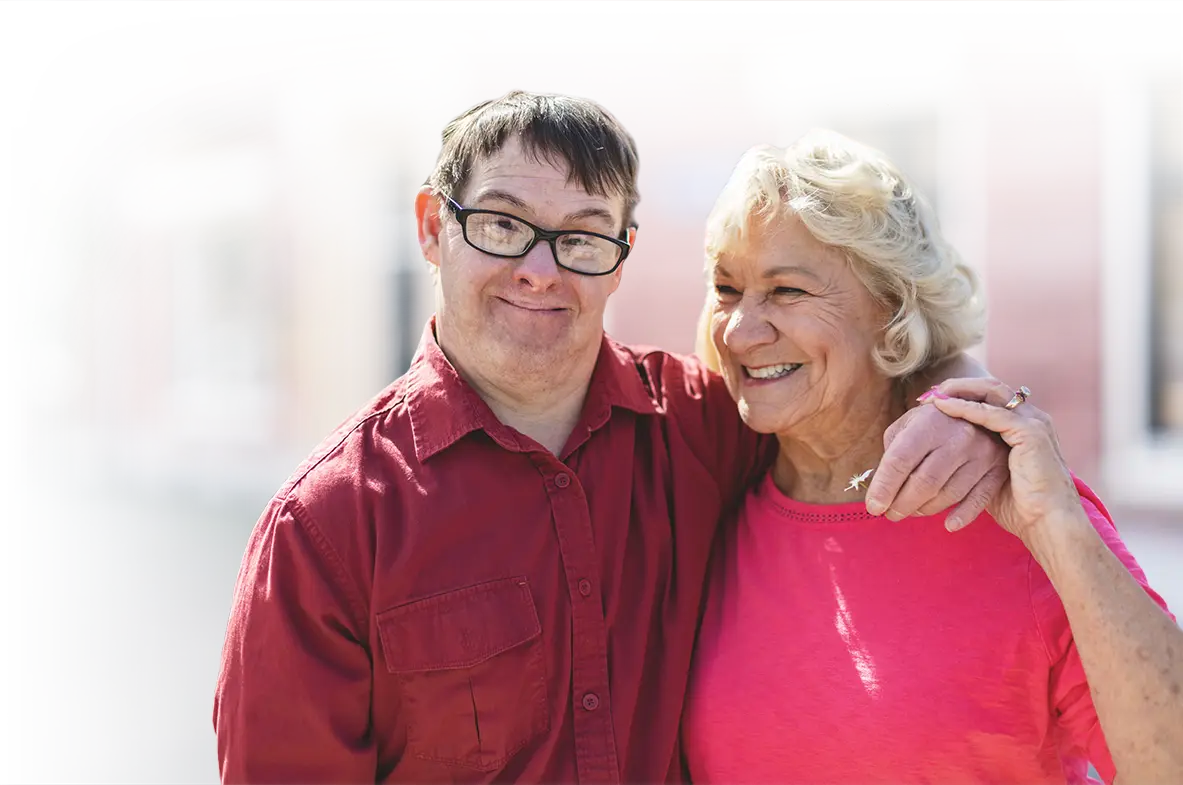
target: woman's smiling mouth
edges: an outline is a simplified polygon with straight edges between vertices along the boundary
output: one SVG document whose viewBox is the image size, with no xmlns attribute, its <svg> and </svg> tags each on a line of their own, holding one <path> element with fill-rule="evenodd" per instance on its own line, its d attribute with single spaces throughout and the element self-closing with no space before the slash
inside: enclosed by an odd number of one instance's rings
<svg viewBox="0 0 1183 785">
<path fill-rule="evenodd" d="M 778 364 L 755 367 L 749 366 L 742 366 L 746 378 L 761 381 L 774 380 L 786 377 L 796 370 L 801 367 L 801 363 L 793 364 Z"/>
</svg>

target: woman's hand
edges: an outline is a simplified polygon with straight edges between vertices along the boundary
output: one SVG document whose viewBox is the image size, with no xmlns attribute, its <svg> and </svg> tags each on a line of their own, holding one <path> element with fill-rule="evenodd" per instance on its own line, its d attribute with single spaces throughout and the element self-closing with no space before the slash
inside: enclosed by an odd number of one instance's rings
<svg viewBox="0 0 1183 785">
<path fill-rule="evenodd" d="M 1081 502 L 1071 475 L 1065 463 L 1049 416 L 1029 402 L 1022 402 L 1011 411 L 1004 407 L 1014 394 L 1012 389 L 997 380 L 983 379 L 953 379 L 939 385 L 928 399 L 941 411 L 999 434 L 1010 449 L 1008 461 L 1010 477 L 987 508 L 1000 525 L 1030 546 L 1039 527 L 1057 516 L 1082 514 Z"/>
</svg>

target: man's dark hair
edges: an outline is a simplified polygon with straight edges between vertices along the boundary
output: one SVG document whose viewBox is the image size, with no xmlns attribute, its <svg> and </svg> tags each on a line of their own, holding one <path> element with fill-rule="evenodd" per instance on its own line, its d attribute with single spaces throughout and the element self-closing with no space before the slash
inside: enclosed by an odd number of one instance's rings
<svg viewBox="0 0 1183 785">
<path fill-rule="evenodd" d="M 569 182 L 578 183 L 586 192 L 600 196 L 622 195 L 625 201 L 624 226 L 635 226 L 634 210 L 640 198 L 637 189 L 638 158 L 634 139 L 604 108 L 589 100 L 569 96 L 513 91 L 501 97 L 478 104 L 449 123 L 443 131 L 442 146 L 435 168 L 426 183 L 439 194 L 454 198 L 464 189 L 475 162 L 497 153 L 510 135 L 518 136 L 525 152 L 537 159 L 568 166 Z"/>
</svg>

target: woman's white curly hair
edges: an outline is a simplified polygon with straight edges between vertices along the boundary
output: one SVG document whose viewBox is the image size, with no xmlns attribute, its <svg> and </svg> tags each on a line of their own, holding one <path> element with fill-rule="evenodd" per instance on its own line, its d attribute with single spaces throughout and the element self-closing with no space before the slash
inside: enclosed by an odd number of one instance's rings
<svg viewBox="0 0 1183 785">
<path fill-rule="evenodd" d="M 981 340 L 985 325 L 985 311 L 978 278 L 940 234 L 936 218 L 927 202 L 884 154 L 831 131 L 812 131 L 784 150 L 763 144 L 744 153 L 707 220 L 706 249 L 708 268 L 722 254 L 740 247 L 754 226 L 766 225 L 788 214 L 795 215 L 817 240 L 843 251 L 857 276 L 876 300 L 886 305 L 893 314 L 873 355 L 877 366 L 889 377 L 902 378 L 964 350 Z M 709 319 L 715 298 L 708 296 L 699 333 L 698 352 L 717 371 L 718 358 L 710 337 Z"/>
</svg>

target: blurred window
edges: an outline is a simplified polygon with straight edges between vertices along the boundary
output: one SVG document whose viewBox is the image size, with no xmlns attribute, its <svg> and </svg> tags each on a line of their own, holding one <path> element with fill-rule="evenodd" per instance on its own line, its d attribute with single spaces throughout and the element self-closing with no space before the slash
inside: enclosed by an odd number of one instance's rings
<svg viewBox="0 0 1183 785">
<path fill-rule="evenodd" d="M 1151 252 L 1152 256 L 1151 287 L 1152 323 L 1151 340 L 1150 429 L 1155 436 L 1183 436 L 1183 77 L 1159 79 L 1152 87 L 1151 118 Z"/>
<path fill-rule="evenodd" d="M 897 161 L 913 177 L 940 213 L 940 195 L 937 188 L 937 145 L 938 125 L 936 112 L 926 112 L 921 115 L 892 116 L 833 123 L 835 128 L 883 150 Z"/>
<path fill-rule="evenodd" d="M 264 385 L 271 381 L 274 360 L 271 343 L 264 254 L 258 227 L 251 219 L 212 221 L 175 234 L 174 285 L 173 378 L 178 384 L 200 382 L 218 385 Z"/>
<path fill-rule="evenodd" d="M 387 178 L 386 207 L 387 269 L 389 273 L 390 344 L 394 348 L 393 375 L 400 376 L 409 369 L 419 343 L 422 326 L 419 322 L 419 293 L 424 285 L 424 277 L 427 273 L 415 231 L 415 215 L 414 196 L 419 183 L 414 181 L 406 167 L 394 167 Z"/>
</svg>

